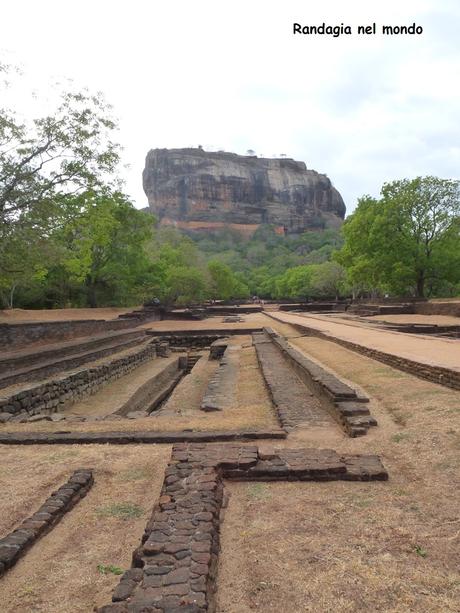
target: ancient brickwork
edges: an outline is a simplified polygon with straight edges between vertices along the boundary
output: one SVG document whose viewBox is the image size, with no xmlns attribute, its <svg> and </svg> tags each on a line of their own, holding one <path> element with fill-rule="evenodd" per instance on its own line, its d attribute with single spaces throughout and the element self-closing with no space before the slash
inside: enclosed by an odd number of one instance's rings
<svg viewBox="0 0 460 613">
<path fill-rule="evenodd" d="M 0 360 L 0 387 L 2 388 L 25 381 L 42 380 L 56 373 L 76 368 L 81 365 L 130 348 L 140 344 L 146 339 L 145 332 L 141 330 L 129 330 L 125 332 L 118 332 L 90 339 L 85 339 L 53 345 L 48 345 L 43 348 L 30 349 L 26 351 L 16 351 L 5 355 Z"/>
<path fill-rule="evenodd" d="M 205 411 L 220 411 L 233 406 L 235 402 L 235 391 L 238 379 L 239 363 L 239 348 L 228 344 L 220 361 L 219 366 L 211 378 L 209 382 L 201 403 L 201 409 Z"/>
<path fill-rule="evenodd" d="M 51 414 L 83 397 L 94 393 L 107 383 L 126 374 L 146 361 L 156 357 L 156 346 L 154 342 L 143 347 L 138 351 L 97 366 L 81 369 L 73 373 L 60 375 L 52 380 L 33 386 L 28 386 L 9 396 L 0 397 L 0 415 L 3 421 L 10 419 L 21 419 L 44 413 Z"/>
<path fill-rule="evenodd" d="M 219 527 L 224 496 L 223 479 L 317 481 L 344 480 L 353 481 L 386 480 L 389 476 L 377 456 L 340 455 L 332 450 L 300 449 L 284 449 L 263 455 L 256 446 L 181 444 L 174 446 L 170 463 L 166 471 L 161 496 L 146 527 L 141 546 L 133 554 L 133 567 L 124 574 L 112 597 L 113 603 L 100 608 L 98 613 L 135 613 L 145 611 L 152 613 L 192 612 L 197 613 L 215 611 L 216 578 L 219 549 Z"/>
<path fill-rule="evenodd" d="M 0 576 L 14 565 L 38 539 L 48 532 L 61 520 L 65 513 L 71 510 L 87 493 L 93 483 L 93 475 L 91 469 L 77 469 L 66 483 L 53 493 L 35 513 L 24 521 L 12 532 L 0 540 Z"/>
<path fill-rule="evenodd" d="M 342 426 L 351 437 L 365 435 L 369 427 L 377 425 L 376 420 L 371 416 L 367 404 L 368 398 L 358 393 L 351 387 L 292 347 L 289 343 L 270 328 L 264 328 L 264 334 L 254 335 L 259 361 L 268 386 L 279 412 L 282 423 L 288 427 L 299 424 L 302 413 L 301 405 L 308 402 L 308 394 L 304 396 L 303 401 L 301 391 L 297 394 L 299 398 L 297 403 L 288 401 L 289 395 L 293 394 L 294 386 L 288 383 L 288 373 L 285 377 L 276 372 L 271 363 L 276 359 L 272 349 L 263 342 L 268 338 L 311 392 L 319 399 L 321 403 Z M 296 415 L 295 406 L 299 407 Z M 280 364 L 278 371 L 284 367 Z"/>
</svg>

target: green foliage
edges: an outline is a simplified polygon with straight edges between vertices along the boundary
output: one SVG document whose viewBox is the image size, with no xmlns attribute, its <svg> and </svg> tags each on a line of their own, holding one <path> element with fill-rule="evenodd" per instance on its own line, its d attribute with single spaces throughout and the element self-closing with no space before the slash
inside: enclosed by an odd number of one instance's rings
<svg viewBox="0 0 460 613">
<path fill-rule="evenodd" d="M 348 281 L 357 293 L 390 292 L 397 294 L 410 294 L 420 297 L 437 294 L 450 288 L 453 292 L 460 282 L 460 195 L 458 182 L 431 177 L 419 177 L 413 180 L 394 181 L 383 186 L 380 200 L 365 196 L 359 200 L 357 209 L 345 222 L 343 230 L 345 242 L 341 250 L 335 255 L 335 259 L 347 269 Z"/>
<path fill-rule="evenodd" d="M 109 565 L 98 564 L 97 569 L 100 573 L 105 575 L 110 573 L 115 575 L 119 575 L 123 574 L 123 570 L 119 567 L 111 564 Z"/>
<path fill-rule="evenodd" d="M 427 557 L 428 553 L 422 546 L 416 545 L 414 548 L 416 554 L 419 556 L 424 558 Z"/>
<path fill-rule="evenodd" d="M 127 502 L 123 502 L 117 503 L 98 508 L 97 514 L 101 517 L 114 517 L 119 518 L 125 520 L 141 517 L 144 513 L 143 509 L 137 505 Z"/>
</svg>

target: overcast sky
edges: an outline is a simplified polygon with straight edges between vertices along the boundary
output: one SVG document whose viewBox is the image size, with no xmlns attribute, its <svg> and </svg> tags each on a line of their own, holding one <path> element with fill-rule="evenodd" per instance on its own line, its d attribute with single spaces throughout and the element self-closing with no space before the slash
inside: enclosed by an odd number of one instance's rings
<svg viewBox="0 0 460 613">
<path fill-rule="evenodd" d="M 124 147 L 126 189 L 138 207 L 147 206 L 141 179 L 145 156 L 150 148 L 196 146 L 245 153 L 249 148 L 266 157 L 282 154 L 305 161 L 308 167 L 327 174 L 342 194 L 349 213 L 361 194 L 377 195 L 384 181 L 433 173 L 444 178 L 460 178 L 460 2 L 456 0 L 389 0 L 385 2 L 282 0 L 124 0 L 80 0 L 75 3 L 50 0 L 3 3 L 0 48 L 7 61 L 22 65 L 29 85 L 43 88 L 54 79 L 71 78 L 78 85 L 104 92 L 120 121 L 119 140 Z M 324 22 L 329 25 L 369 25 L 421 25 L 425 31 L 419 36 L 305 36 L 292 34 L 292 22 L 314 26 Z M 21 96 L 17 108 L 27 99 Z"/>
</svg>

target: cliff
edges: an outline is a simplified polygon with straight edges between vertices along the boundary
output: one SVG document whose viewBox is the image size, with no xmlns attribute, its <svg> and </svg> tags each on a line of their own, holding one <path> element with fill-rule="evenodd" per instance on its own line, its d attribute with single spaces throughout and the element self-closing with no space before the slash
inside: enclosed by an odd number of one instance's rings
<svg viewBox="0 0 460 613">
<path fill-rule="evenodd" d="M 187 230 L 200 229 L 209 230 L 226 226 L 232 227 L 248 235 L 252 234 L 260 224 L 273 224 L 279 233 L 299 233 L 307 230 L 340 225 L 345 215 L 345 206 L 341 196 L 325 175 L 306 168 L 306 164 L 288 158 L 268 159 L 223 152 L 206 152 L 201 149 L 153 149 L 147 155 L 143 178 L 143 184 L 150 208 L 162 225 L 171 224 Z"/>
</svg>

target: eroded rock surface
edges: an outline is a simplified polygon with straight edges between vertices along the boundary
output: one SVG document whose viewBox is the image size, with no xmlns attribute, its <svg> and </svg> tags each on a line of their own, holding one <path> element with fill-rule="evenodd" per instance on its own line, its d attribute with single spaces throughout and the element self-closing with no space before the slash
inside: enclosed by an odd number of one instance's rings
<svg viewBox="0 0 460 613">
<path fill-rule="evenodd" d="M 144 190 L 148 198 L 150 208 L 163 225 L 171 224 L 186 230 L 213 230 L 228 225 L 247 235 L 251 235 L 261 223 L 274 225 L 280 234 L 299 233 L 306 230 L 324 227 L 335 227 L 341 224 L 345 214 L 345 206 L 341 196 L 327 176 L 306 168 L 306 163 L 287 158 L 269 159 L 223 152 L 206 152 L 201 149 L 152 149 L 147 155 L 143 178 Z"/>
</svg>

